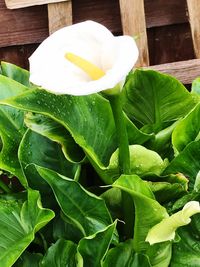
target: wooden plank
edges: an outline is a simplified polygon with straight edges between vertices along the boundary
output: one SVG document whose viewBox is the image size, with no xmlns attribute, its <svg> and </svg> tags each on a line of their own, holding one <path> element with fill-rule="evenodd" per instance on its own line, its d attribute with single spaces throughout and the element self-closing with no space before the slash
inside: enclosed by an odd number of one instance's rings
<svg viewBox="0 0 200 267">
<path fill-rule="evenodd" d="M 48 21 L 47 10 L 46 6 L 38 6 L 21 9 L 15 10 L 10 10 L 6 8 L 4 0 L 0 0 L 0 20 L 1 24 L 0 31 L 0 47 L 4 47 L 8 46 L 25 44 L 38 43 L 42 42 L 48 35 Z"/>
<path fill-rule="evenodd" d="M 71 25 L 72 23 L 72 5 L 71 1 L 67 1 L 69 2 L 56 3 L 48 4 L 48 9 L 49 27 L 49 33 L 51 34 L 57 30 L 68 25 Z"/>
<path fill-rule="evenodd" d="M 59 2 L 66 1 L 68 0 L 5 0 L 6 6 L 10 9 L 16 9 L 26 7 L 38 5 L 48 4 L 50 3 L 54 3 Z"/>
<path fill-rule="evenodd" d="M 137 36 L 137 42 L 136 40 L 139 50 L 139 58 L 136 64 L 136 66 L 148 66 L 149 64 L 148 45 L 147 41 L 146 26 L 144 8 L 144 1 L 142 0 L 120 0 L 120 7 L 122 23 L 123 33 L 126 35 Z"/>
<path fill-rule="evenodd" d="M 182 61 L 165 64 L 158 65 L 154 66 L 151 66 L 145 69 L 151 69 L 162 72 L 163 73 L 169 74 L 175 77 L 179 80 L 184 84 L 191 84 L 194 79 L 198 77 L 200 77 L 200 59 L 191 59 L 193 60 Z"/>
<path fill-rule="evenodd" d="M 184 23 L 188 21 L 187 14 L 187 9 L 186 0 L 156 0 L 145 0 L 144 2 L 145 10 L 146 22 L 147 28 L 157 27 L 161 26 L 177 24 Z"/>
<path fill-rule="evenodd" d="M 198 0 L 187 0 L 188 9 L 190 25 L 191 29 L 192 36 L 194 48 L 195 54 L 197 58 L 200 58 L 200 1 Z"/>
</svg>

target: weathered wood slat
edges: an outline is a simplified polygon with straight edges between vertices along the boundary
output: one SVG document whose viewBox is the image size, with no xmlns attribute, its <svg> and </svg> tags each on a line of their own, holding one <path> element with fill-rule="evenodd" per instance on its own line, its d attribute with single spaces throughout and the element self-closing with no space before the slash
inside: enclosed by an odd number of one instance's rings
<svg viewBox="0 0 200 267">
<path fill-rule="evenodd" d="M 156 27 L 175 24 L 184 23 L 188 21 L 186 14 L 187 14 L 187 7 L 186 0 L 145 0 L 144 2 L 147 28 Z"/>
<path fill-rule="evenodd" d="M 38 5 L 48 4 L 50 3 L 54 3 L 59 2 L 66 1 L 68 0 L 5 0 L 5 2 L 8 8 L 12 9 L 16 9 L 26 7 Z"/>
<path fill-rule="evenodd" d="M 191 29 L 192 36 L 194 48 L 195 54 L 197 58 L 200 58 L 200 1 L 198 0 L 187 0 L 188 9 L 190 25 Z"/>
<path fill-rule="evenodd" d="M 68 25 L 71 25 L 72 23 L 72 5 L 71 1 L 67 1 L 69 2 L 64 2 L 58 3 L 48 4 L 48 11 L 49 29 L 49 33 L 51 34 L 57 30 Z"/>
<path fill-rule="evenodd" d="M 182 61 L 165 64 L 164 64 L 153 66 L 148 67 L 148 69 L 151 69 L 174 76 L 184 84 L 191 84 L 194 79 L 198 77 L 200 77 L 200 59 L 191 59 L 193 60 Z"/>
<path fill-rule="evenodd" d="M 0 21 L 1 25 L 0 30 L 0 47 L 4 47 L 8 46 L 24 44 L 39 43 L 43 40 L 48 36 L 48 19 L 47 15 L 46 6 L 38 6 L 15 10 L 9 10 L 6 8 L 4 0 L 0 0 Z"/>
<path fill-rule="evenodd" d="M 142 0 L 120 0 L 120 7 L 122 24 L 123 32 L 126 36 L 127 35 L 138 37 L 136 41 L 139 49 L 139 57 L 136 65 L 139 66 L 147 66 L 149 65 L 149 61 L 148 46 L 147 41 L 146 26 L 144 8 L 144 1 Z"/>
</svg>

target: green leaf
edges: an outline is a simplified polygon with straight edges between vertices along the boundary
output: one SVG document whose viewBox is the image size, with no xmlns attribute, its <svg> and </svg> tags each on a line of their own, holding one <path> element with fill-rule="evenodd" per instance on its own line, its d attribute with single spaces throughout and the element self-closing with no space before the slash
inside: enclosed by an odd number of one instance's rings
<svg viewBox="0 0 200 267">
<path fill-rule="evenodd" d="M 200 140 L 198 141 L 194 141 L 189 144 L 185 148 L 177 157 L 172 160 L 164 172 L 164 174 L 178 173 L 182 173 L 187 177 L 189 178 L 189 188 L 193 190 L 194 183 L 197 175 L 200 169 Z"/>
<path fill-rule="evenodd" d="M 33 241 L 35 232 L 36 232 L 49 222 L 54 216 L 54 214 L 52 210 L 42 208 L 38 191 L 34 191 L 30 189 L 28 192 L 28 200 L 23 203 L 16 201 L 11 200 L 9 201 L 1 200 L 0 203 L 0 253 L 0 262 L 2 266 L 6 267 L 10 267 L 18 258 L 30 243 Z"/>
<path fill-rule="evenodd" d="M 17 176 L 22 184 L 26 187 L 26 180 L 25 178 L 19 162 L 17 154 L 18 154 L 18 148 L 22 138 L 25 131 L 25 129 L 23 123 L 23 112 L 20 112 L 14 108 L 1 106 L 0 109 L 0 135 L 2 143 L 2 148 L 0 152 L 0 169 L 4 170 L 10 173 L 14 176 Z"/>
<path fill-rule="evenodd" d="M 152 267 L 169 267 L 170 265 L 171 258 L 172 254 L 172 246 L 171 242 L 163 242 L 165 243 L 155 244 L 149 247 L 146 254 L 147 254 L 150 260 Z"/>
<path fill-rule="evenodd" d="M 200 96 L 200 78 L 196 78 L 192 83 L 192 87 L 191 91 L 192 93 Z"/>
<path fill-rule="evenodd" d="M 109 210 L 112 215 L 112 218 L 116 219 L 118 218 L 122 218 L 123 213 L 122 208 L 122 197 L 121 190 L 117 188 L 110 188 L 102 194 L 101 195 L 101 199 L 102 197 L 105 201 L 106 205 L 107 206 Z"/>
<path fill-rule="evenodd" d="M 113 266 L 118 267 L 150 267 L 152 266 L 146 256 L 142 254 L 138 254 L 134 252 L 133 247 L 133 242 L 132 240 L 128 240 L 128 241 L 121 243 L 119 243 L 116 247 L 109 250 L 103 263 L 103 267 L 109 267 Z"/>
<path fill-rule="evenodd" d="M 182 208 L 187 202 L 192 201 L 200 201 L 200 193 L 198 192 L 193 191 L 183 196 L 177 200 L 175 202 L 172 207 L 171 211 L 174 212 Z"/>
<path fill-rule="evenodd" d="M 171 201 L 172 198 L 175 199 L 182 196 L 182 195 L 187 193 L 188 187 L 188 180 L 183 174 L 179 173 L 175 174 L 171 174 L 164 176 L 163 175 L 159 176 L 155 175 L 151 175 L 145 176 L 145 179 L 155 196 L 157 201 L 160 202 L 167 202 Z"/>
<path fill-rule="evenodd" d="M 0 108 L 0 134 L 2 145 L 1 143 L 2 148 L 0 152 L 0 169 L 4 170 L 19 178 L 20 182 L 26 187 L 27 183 L 20 165 L 17 154 L 19 145 L 25 131 L 24 122 L 23 123 L 24 117 L 24 112 L 18 110 L 14 108 L 1 105 Z M 23 92 L 27 90 L 27 88 L 12 80 L 4 76 L 0 75 L 0 99 L 4 99 L 8 97 L 13 96 L 19 93 Z"/>
<path fill-rule="evenodd" d="M 81 239 L 78 245 L 78 251 L 79 253 L 78 258 L 80 263 L 83 262 L 83 266 L 92 267 L 97 267 L 102 266 L 102 263 L 107 251 L 108 251 L 110 245 L 115 231 L 116 225 L 116 220 L 114 223 L 105 228 L 105 229 L 85 238 Z"/>
<path fill-rule="evenodd" d="M 132 121 L 128 118 L 126 114 L 124 112 L 124 117 L 126 125 L 128 137 L 129 139 L 129 143 L 130 145 L 137 144 L 142 144 L 149 140 L 153 140 L 154 139 L 154 135 L 153 134 L 149 134 L 145 133 L 137 128 Z"/>
<path fill-rule="evenodd" d="M 57 242 L 50 247 L 45 255 L 41 261 L 39 266 L 42 267 L 50 267 L 48 266 L 55 267 L 67 267 L 65 266 L 72 267 L 76 267 L 76 256 L 75 258 L 76 253 L 76 249 L 77 245 L 70 241 L 69 240 L 59 239 Z"/>
<path fill-rule="evenodd" d="M 174 156 L 174 152 L 172 148 L 171 139 L 172 133 L 179 121 L 179 120 L 175 122 L 168 127 L 158 132 L 155 136 L 155 138 L 150 139 L 146 145 L 146 146 L 152 150 L 156 151 L 162 158 L 168 158 L 168 159 Z"/>
<path fill-rule="evenodd" d="M 78 243 L 83 236 L 83 235 L 79 228 L 74 225 L 62 212 L 61 215 L 54 219 L 53 222 L 53 236 L 54 240 L 60 239 L 64 239 L 74 241 L 72 242 Z"/>
<path fill-rule="evenodd" d="M 28 71 L 17 66 L 13 64 L 1 61 L 1 65 L 2 75 L 6 76 L 28 87 L 30 87 L 31 86 L 29 81 L 29 77 L 30 75 Z"/>
<path fill-rule="evenodd" d="M 200 103 L 181 121 L 180 121 L 174 130 L 172 136 L 172 141 L 175 152 L 178 153 L 182 151 L 187 145 L 193 141 L 198 141 L 200 138 Z"/>
<path fill-rule="evenodd" d="M 39 189 L 43 192 L 49 191 L 47 184 L 38 174 L 34 166 L 34 164 L 54 170 L 68 177 L 73 179 L 78 171 L 80 165 L 76 164 L 73 164 L 66 160 L 62 152 L 60 147 L 57 143 L 53 142 L 47 138 L 28 129 L 21 142 L 19 149 L 19 159 L 23 168 L 24 172 L 26 175 L 28 183 L 31 187 L 35 189 Z"/>
<path fill-rule="evenodd" d="M 133 121 L 135 120 L 139 122 L 141 126 L 146 125 L 150 125 L 154 133 L 156 133 L 165 128 L 174 121 L 177 120 L 187 114 L 194 106 L 195 102 L 192 96 L 182 84 L 177 80 L 175 78 L 168 75 L 162 74 L 152 70 L 140 70 L 138 69 L 128 76 L 123 93 L 124 93 L 124 109 L 127 114 Z"/>
<path fill-rule="evenodd" d="M 131 145 L 130 147 L 129 145 L 130 157 L 130 165 L 131 173 L 134 174 L 141 176 L 147 176 L 151 174 L 154 174 L 159 175 L 162 173 L 166 166 L 166 162 L 162 160 L 162 158 L 155 151 L 148 149 L 143 146 L 139 145 Z M 108 169 L 112 170 L 113 169 L 117 169 L 119 164 L 118 161 L 118 148 L 112 155 L 110 161 L 110 163 Z"/>
<path fill-rule="evenodd" d="M 173 250 L 171 264 L 170 266 L 173 267 L 187 266 L 188 267 L 200 267 L 200 238 L 199 234 L 195 234 L 192 230 L 191 226 L 187 226 L 182 228 L 178 231 L 178 233 L 181 239 L 178 243 L 173 244 Z"/>
<path fill-rule="evenodd" d="M 153 194 L 150 189 L 147 183 L 142 180 L 136 175 L 123 175 L 112 185 L 126 192 L 131 195 L 134 201 L 135 209 L 135 220 L 134 231 L 133 248 L 135 252 L 144 254 L 149 257 L 150 264 L 155 267 L 168 267 L 170 261 L 171 255 L 171 245 L 167 242 L 150 246 L 149 243 L 145 242 L 148 232 L 153 226 L 161 221 L 165 218 L 169 216 L 165 208 L 160 205 L 155 199 Z"/>
<path fill-rule="evenodd" d="M 148 184 L 155 196 L 157 201 L 160 202 L 168 202 L 174 199 L 174 200 L 186 193 L 187 193 L 187 183 L 183 184 L 176 182 L 178 183 L 160 182 L 154 182 L 148 181 Z"/>
<path fill-rule="evenodd" d="M 64 214 L 80 229 L 84 236 L 92 235 L 98 231 L 100 231 L 112 223 L 111 217 L 105 205 L 104 200 L 89 192 L 84 189 L 80 184 L 73 180 L 67 178 L 51 170 L 37 166 L 35 167 L 43 179 L 47 181 L 51 187 L 60 206 Z"/>
<path fill-rule="evenodd" d="M 14 267 L 39 267 L 39 262 L 43 256 L 41 255 L 43 254 L 35 253 L 32 254 L 26 251 L 20 256 L 20 257 L 17 261 L 13 266 Z"/>
<path fill-rule="evenodd" d="M 1 87 L 0 94 L 0 99 L 2 100 L 11 97 L 16 96 L 27 91 L 28 88 L 25 86 L 9 78 L 2 75 L 0 75 L 0 89 Z"/>
<path fill-rule="evenodd" d="M 139 253 L 146 250 L 148 248 L 148 244 L 145 241 L 148 232 L 152 227 L 164 218 L 169 216 L 168 215 L 164 207 L 161 206 L 154 198 L 154 196 L 147 184 L 143 181 L 136 175 L 122 175 L 119 179 L 114 182 L 113 186 L 122 190 L 128 193 L 133 197 L 135 208 L 135 216 L 134 239 L 134 250 Z"/>
<path fill-rule="evenodd" d="M 36 132 L 56 142 L 61 145 L 63 153 L 67 159 L 68 160 L 72 162 L 79 162 L 83 159 L 85 155 L 81 148 L 76 144 L 74 140 L 70 134 L 63 125 L 48 117 L 40 114 L 27 113 L 25 117 L 25 123 L 27 127 Z"/>
</svg>

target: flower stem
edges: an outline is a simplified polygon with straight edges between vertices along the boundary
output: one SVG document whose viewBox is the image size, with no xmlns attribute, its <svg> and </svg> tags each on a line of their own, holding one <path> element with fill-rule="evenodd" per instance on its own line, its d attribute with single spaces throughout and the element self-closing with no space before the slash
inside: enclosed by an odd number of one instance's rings
<svg viewBox="0 0 200 267">
<path fill-rule="evenodd" d="M 0 187 L 3 191 L 7 193 L 11 193 L 12 192 L 10 188 L 0 179 Z"/>
<path fill-rule="evenodd" d="M 127 131 L 125 122 L 123 114 L 122 105 L 121 101 L 120 94 L 115 95 L 109 96 L 109 99 L 113 114 L 118 138 L 119 152 L 119 166 L 120 174 L 126 174 L 126 175 L 130 174 L 130 159 L 129 144 Z M 122 205 L 125 224 L 124 229 L 124 237 L 125 239 L 130 238 L 132 238 L 134 222 L 133 220 L 134 208 L 132 198 L 127 193 L 122 191 Z"/>
<path fill-rule="evenodd" d="M 129 145 L 127 132 L 123 114 L 121 101 L 120 94 L 116 94 L 116 95 L 109 96 L 109 99 L 111 106 L 114 118 L 117 134 L 118 138 L 119 150 L 119 162 L 120 174 L 130 174 L 130 160 Z"/>
</svg>

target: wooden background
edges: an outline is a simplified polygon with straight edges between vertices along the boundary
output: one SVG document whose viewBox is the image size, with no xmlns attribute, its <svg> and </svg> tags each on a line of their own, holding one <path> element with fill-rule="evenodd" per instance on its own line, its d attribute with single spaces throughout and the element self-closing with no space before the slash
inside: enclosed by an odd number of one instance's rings
<svg viewBox="0 0 200 267">
<path fill-rule="evenodd" d="M 151 65 L 166 63 L 183 60 L 194 59 L 194 54 L 190 28 L 188 20 L 188 16 L 186 0 L 145 0 L 145 10 L 150 61 Z M 28 68 L 28 61 L 27 59 L 36 48 L 40 42 L 48 36 L 48 28 L 47 5 L 26 8 L 15 10 L 10 10 L 6 9 L 4 0 L 0 0 L 0 60 L 7 61 Z M 119 0 L 72 0 L 73 22 L 75 23 L 89 19 L 94 20 L 103 24 L 107 27 L 116 35 L 122 34 L 122 29 L 119 4 Z"/>
</svg>

